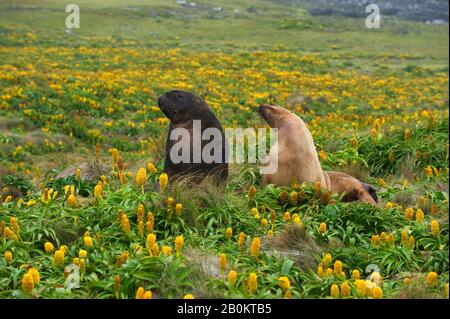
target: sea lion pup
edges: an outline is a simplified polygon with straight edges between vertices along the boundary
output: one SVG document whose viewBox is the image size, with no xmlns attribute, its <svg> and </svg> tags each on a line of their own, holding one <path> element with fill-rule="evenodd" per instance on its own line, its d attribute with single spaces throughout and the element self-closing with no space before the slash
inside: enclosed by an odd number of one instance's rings
<svg viewBox="0 0 450 319">
<path fill-rule="evenodd" d="M 344 173 L 323 171 L 317 153 L 312 136 L 301 118 L 286 109 L 279 106 L 261 105 L 258 109 L 259 114 L 271 127 L 278 129 L 278 140 L 272 147 L 265 162 L 269 166 L 271 161 L 278 161 L 278 168 L 276 172 L 272 174 L 263 174 L 262 181 L 263 185 L 272 184 L 283 186 L 290 186 L 294 181 L 299 183 L 320 181 L 322 187 L 339 194 L 344 194 L 343 201 L 353 201 L 360 200 L 375 205 L 377 201 L 375 190 L 372 186 L 362 183 L 354 177 Z M 277 155 L 277 159 L 273 158 Z"/>
<path fill-rule="evenodd" d="M 159 97 L 158 102 L 158 106 L 170 121 L 169 132 L 166 143 L 166 154 L 164 170 L 173 180 L 185 176 L 189 176 L 194 183 L 199 183 L 207 176 L 211 176 L 217 184 L 223 184 L 226 180 L 228 176 L 228 162 L 226 156 L 225 147 L 227 146 L 224 132 L 220 122 L 206 102 L 200 97 L 188 92 L 177 90 L 172 90 Z"/>
</svg>

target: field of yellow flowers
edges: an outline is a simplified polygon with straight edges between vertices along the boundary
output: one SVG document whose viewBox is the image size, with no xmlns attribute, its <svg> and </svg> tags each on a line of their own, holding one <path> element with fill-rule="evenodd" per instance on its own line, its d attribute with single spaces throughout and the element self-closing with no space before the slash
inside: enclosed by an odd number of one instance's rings
<svg viewBox="0 0 450 319">
<path fill-rule="evenodd" d="M 278 46 L 256 50 L 200 50 L 171 47 L 150 48 L 130 40 L 108 40 L 109 45 L 93 45 L 94 40 L 76 46 L 48 44 L 42 35 L 31 32 L 23 34 L 0 30 L 5 33 L 0 51 L 0 298 L 405 298 L 449 298 L 449 260 L 448 183 L 449 177 L 448 68 L 423 66 L 411 55 L 386 52 L 375 57 L 368 71 L 349 64 L 349 60 L 365 59 L 361 55 L 341 52 L 334 45 L 317 52 L 305 52 Z M 174 87 L 203 95 L 225 127 L 263 127 L 255 108 L 261 103 L 275 103 L 289 108 L 304 118 L 315 140 L 323 168 L 347 172 L 375 186 L 380 200 L 378 208 L 361 203 L 344 203 L 317 185 L 294 185 L 290 187 L 260 186 L 258 167 L 254 165 L 234 165 L 225 189 L 217 189 L 206 182 L 195 189 L 183 182 L 172 184 L 163 172 L 163 150 L 168 121 L 156 106 L 157 96 Z M 382 67 L 387 60 L 402 67 Z M 59 174 L 69 166 L 71 173 Z"/>
</svg>

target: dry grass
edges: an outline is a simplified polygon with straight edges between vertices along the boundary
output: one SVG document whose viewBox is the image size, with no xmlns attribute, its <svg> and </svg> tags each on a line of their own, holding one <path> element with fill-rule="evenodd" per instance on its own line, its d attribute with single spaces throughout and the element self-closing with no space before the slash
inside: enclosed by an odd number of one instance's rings
<svg viewBox="0 0 450 319">
<path fill-rule="evenodd" d="M 266 239 L 264 243 L 268 250 L 275 250 L 275 252 L 283 256 L 289 256 L 295 263 L 299 267 L 305 271 L 309 269 L 315 269 L 317 265 L 317 260 L 318 256 L 321 256 L 323 249 L 319 246 L 316 243 L 303 226 L 291 225 L 285 228 L 279 235 L 269 240 Z"/>
</svg>

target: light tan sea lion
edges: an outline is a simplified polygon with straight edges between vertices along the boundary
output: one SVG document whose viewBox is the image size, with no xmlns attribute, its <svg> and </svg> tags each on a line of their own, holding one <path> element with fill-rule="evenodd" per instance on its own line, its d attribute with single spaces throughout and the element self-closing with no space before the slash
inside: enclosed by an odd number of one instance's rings
<svg viewBox="0 0 450 319">
<path fill-rule="evenodd" d="M 353 201 L 360 200 L 376 206 L 377 199 L 375 189 L 370 185 L 362 183 L 354 177 L 344 173 L 323 171 L 317 153 L 312 136 L 302 119 L 281 106 L 262 105 L 257 109 L 262 118 L 273 128 L 278 128 L 278 140 L 272 147 L 265 162 L 266 166 L 272 161 L 278 161 L 278 168 L 276 172 L 271 174 L 263 174 L 262 181 L 263 185 L 272 184 L 283 186 L 290 186 L 294 183 L 313 182 L 320 181 L 322 187 L 338 194 L 344 194 L 343 201 Z M 273 158 L 277 155 L 277 159 Z"/>
</svg>

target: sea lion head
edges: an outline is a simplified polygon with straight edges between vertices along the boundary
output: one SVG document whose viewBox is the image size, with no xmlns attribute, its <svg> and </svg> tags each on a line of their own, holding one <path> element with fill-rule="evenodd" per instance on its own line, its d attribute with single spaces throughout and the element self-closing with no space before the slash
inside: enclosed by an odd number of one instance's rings
<svg viewBox="0 0 450 319">
<path fill-rule="evenodd" d="M 258 107 L 258 111 L 260 115 L 271 127 L 275 128 L 279 128 L 281 125 L 284 119 L 291 117 L 293 114 L 288 110 L 280 106 L 269 105 L 267 104 L 263 104 Z"/>
<path fill-rule="evenodd" d="M 178 90 L 172 90 L 162 95 L 158 100 L 158 105 L 162 112 L 170 119 L 172 123 L 176 124 L 185 122 L 190 120 L 202 118 L 202 113 L 206 112 L 210 110 L 208 106 L 204 100 L 200 97 L 192 93 L 184 91 Z"/>
</svg>

